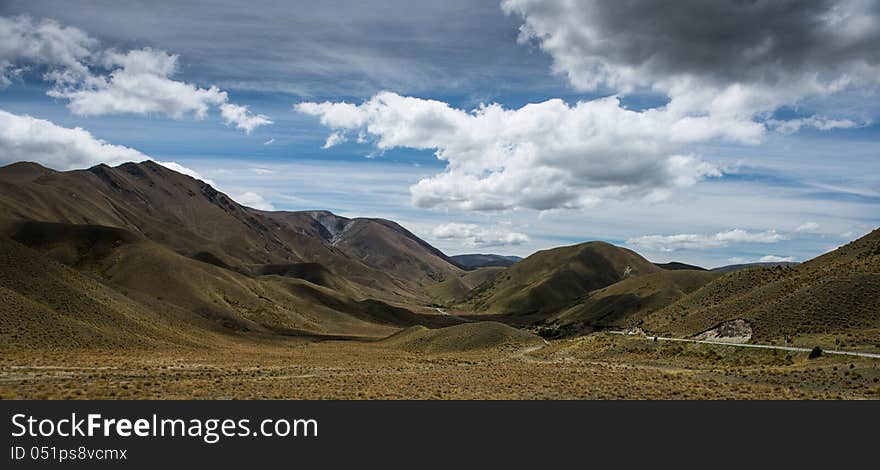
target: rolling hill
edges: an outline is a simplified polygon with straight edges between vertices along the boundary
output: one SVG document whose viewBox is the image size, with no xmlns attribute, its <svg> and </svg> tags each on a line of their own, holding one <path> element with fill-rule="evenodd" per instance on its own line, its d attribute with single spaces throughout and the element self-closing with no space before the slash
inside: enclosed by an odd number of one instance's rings
<svg viewBox="0 0 880 470">
<path fill-rule="evenodd" d="M 670 262 L 668 263 L 654 263 L 659 267 L 666 270 L 691 270 L 706 271 L 706 269 L 698 266 L 677 262 Z"/>
<path fill-rule="evenodd" d="M 638 325 L 645 316 L 670 304 L 717 278 L 720 274 L 697 270 L 677 270 L 652 273 L 640 276 L 632 276 L 604 288 L 593 291 L 576 304 L 547 319 L 544 323 L 558 328 L 566 335 L 586 333 L 600 328 L 624 328 Z"/>
<path fill-rule="evenodd" d="M 646 330 L 682 336 L 695 335 L 735 320 L 745 320 L 753 330 L 752 337 L 759 341 L 775 340 L 784 336 L 835 334 L 860 335 L 872 332 L 880 334 L 880 228 L 863 237 L 835 250 L 796 266 L 759 267 L 734 271 L 726 274 L 644 319 Z"/>
<path fill-rule="evenodd" d="M 515 264 L 496 276 L 492 282 L 483 285 L 470 294 L 465 303 L 476 312 L 497 314 L 547 316 L 569 306 L 590 292 L 613 284 L 627 277 L 653 273 L 662 270 L 632 251 L 603 242 L 589 242 L 581 244 L 540 251 Z"/>
</svg>

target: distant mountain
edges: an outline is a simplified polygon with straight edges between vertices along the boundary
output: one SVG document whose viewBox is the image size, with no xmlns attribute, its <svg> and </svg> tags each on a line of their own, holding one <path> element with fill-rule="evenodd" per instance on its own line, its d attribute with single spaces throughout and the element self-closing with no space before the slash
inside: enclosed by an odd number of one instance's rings
<svg viewBox="0 0 880 470">
<path fill-rule="evenodd" d="M 757 262 L 755 263 L 736 264 L 712 268 L 711 271 L 718 272 L 731 272 L 751 268 L 763 268 L 780 266 L 787 267 L 795 266 L 801 263 L 796 262 Z"/>
<path fill-rule="evenodd" d="M 655 263 L 655 265 L 663 269 L 668 270 L 693 270 L 706 271 L 706 269 L 698 266 L 677 262 L 671 262 L 667 263 Z"/>
<path fill-rule="evenodd" d="M 477 288 L 467 299 L 467 304 L 477 312 L 517 315 L 549 315 L 577 301 L 590 292 L 613 284 L 627 277 L 653 273 L 662 270 L 633 251 L 603 242 L 590 242 L 581 244 L 540 251 L 507 268 L 496 276 L 494 280 Z"/>
<path fill-rule="evenodd" d="M 684 336 L 695 335 L 736 320 L 744 320 L 752 330 L 752 337 L 759 341 L 779 340 L 783 335 L 809 337 L 828 347 L 828 335 L 846 335 L 847 340 L 857 344 L 860 340 L 872 348 L 876 343 L 876 335 L 880 330 L 880 228 L 867 235 L 835 250 L 801 264 L 792 266 L 761 266 L 729 272 L 710 283 L 645 318 L 645 328 L 651 331 Z"/>
<path fill-rule="evenodd" d="M 507 256 L 491 254 L 463 254 L 459 255 L 449 256 L 453 261 L 465 269 L 471 270 L 483 267 L 505 267 L 510 266 L 524 259 L 517 256 Z"/>
</svg>

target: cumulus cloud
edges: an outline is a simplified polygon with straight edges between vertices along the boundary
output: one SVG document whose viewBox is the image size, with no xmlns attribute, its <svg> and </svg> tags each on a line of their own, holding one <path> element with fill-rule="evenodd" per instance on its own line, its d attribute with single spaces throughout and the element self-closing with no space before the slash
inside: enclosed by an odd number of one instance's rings
<svg viewBox="0 0 880 470">
<path fill-rule="evenodd" d="M 220 105 L 221 115 L 228 126 L 234 124 L 236 128 L 244 130 L 248 135 L 257 127 L 274 123 L 267 116 L 260 114 L 254 114 L 250 112 L 248 106 L 225 103 Z"/>
<path fill-rule="evenodd" d="M 13 78 L 23 70 L 22 64 L 32 64 L 50 67 L 50 73 L 60 73 L 64 71 L 72 78 L 73 76 L 84 77 L 88 75 L 88 69 L 84 62 L 91 54 L 91 49 L 97 44 L 96 40 L 77 28 L 60 26 L 57 22 L 46 19 L 35 21 L 28 17 L 18 17 L 12 18 L 0 17 L 0 86 L 8 86 Z"/>
<path fill-rule="evenodd" d="M 468 247 L 485 247 L 518 245 L 529 242 L 529 238 L 526 234 L 504 230 L 499 228 L 487 229 L 474 224 L 448 223 L 435 227 L 432 232 L 434 238 L 440 240 L 455 240 Z"/>
<path fill-rule="evenodd" d="M 254 192 L 249 191 L 233 197 L 234 200 L 240 204 L 256 209 L 268 211 L 274 210 L 274 206 L 260 195 Z"/>
<path fill-rule="evenodd" d="M 522 18 L 519 41 L 536 44 L 553 58 L 553 70 L 565 76 L 574 87 L 581 90 L 626 93 L 642 90 L 663 93 L 669 97 L 668 110 L 684 114 L 698 113 L 729 121 L 749 121 L 762 118 L 780 106 L 797 103 L 808 97 L 826 96 L 854 86 L 876 87 L 880 81 L 880 8 L 870 0 L 847 0 L 806 2 L 791 0 L 759 2 L 687 0 L 661 4 L 652 0 L 617 2 L 594 0 L 503 0 L 502 9 L 507 13 Z M 805 125 L 830 128 L 850 126 L 845 120 L 819 121 L 815 119 L 773 125 L 779 129 L 798 129 Z"/>
<path fill-rule="evenodd" d="M 68 100 L 68 108 L 77 115 L 139 114 L 159 113 L 178 119 L 190 115 L 202 120 L 212 107 L 217 107 L 224 122 L 250 134 L 254 128 L 273 123 L 267 116 L 252 113 L 247 106 L 230 103 L 227 93 L 214 86 L 204 88 L 171 78 L 178 70 L 178 56 L 165 51 L 146 48 L 121 52 L 97 48 L 97 41 L 79 29 L 61 26 L 50 20 L 35 22 L 27 17 L 0 18 L 0 85 L 9 83 L 11 74 L 20 66 L 37 65 L 48 67 L 43 77 L 54 84 L 48 95 L 56 98 Z"/>
<path fill-rule="evenodd" d="M 346 133 L 358 133 L 361 139 L 370 139 L 380 151 L 398 147 L 435 150 L 436 157 L 447 162 L 446 170 L 411 187 L 412 201 L 418 207 L 450 207 L 471 210 L 496 210 L 527 208 L 540 210 L 589 207 L 603 200 L 642 197 L 661 199 L 673 188 L 692 185 L 704 178 L 722 175 L 719 168 L 691 154 L 679 153 L 684 144 L 716 138 L 750 142 L 761 134 L 761 127 L 730 126 L 696 117 L 680 118 L 663 110 L 632 111 L 624 108 L 616 97 L 581 102 L 571 105 L 556 99 L 508 110 L 499 104 L 483 105 L 471 111 L 453 108 L 446 103 L 383 92 L 358 105 L 343 102 L 301 103 L 295 107 L 298 111 L 319 117 L 321 123 L 333 130 L 324 147 L 343 141 Z"/>
<path fill-rule="evenodd" d="M 110 144 L 93 136 L 90 132 L 81 128 L 66 128 L 45 120 L 25 115 L 18 115 L 0 110 L 0 161 L 7 164 L 19 161 L 32 161 L 60 170 L 88 167 L 101 163 L 117 164 L 129 161 L 142 161 L 150 158 L 135 149 L 123 146 Z"/>
<path fill-rule="evenodd" d="M 20 161 L 32 161 L 54 169 L 67 170 L 89 167 L 100 164 L 116 165 L 127 162 L 141 162 L 152 158 L 132 148 L 108 143 L 95 137 L 88 131 L 78 127 L 68 128 L 57 125 L 49 121 L 25 115 L 18 115 L 0 110 L 0 164 L 8 164 Z M 205 181 L 209 184 L 215 184 L 211 180 L 204 178 L 195 171 L 175 162 L 156 162 L 177 172 Z"/>
<path fill-rule="evenodd" d="M 759 262 L 792 262 L 796 261 L 796 258 L 792 256 L 784 257 L 773 255 L 767 255 L 760 258 Z"/>
<path fill-rule="evenodd" d="M 789 238 L 773 230 L 761 232 L 751 232 L 740 229 L 733 229 L 709 235 L 705 234 L 646 235 L 625 240 L 627 245 L 651 251 L 668 252 L 683 250 L 700 250 L 723 247 L 738 243 L 775 243 Z"/>
<path fill-rule="evenodd" d="M 174 118 L 180 118 L 189 113 L 200 119 L 205 117 L 210 106 L 224 104 L 227 99 L 226 93 L 215 87 L 206 89 L 168 78 L 176 71 L 178 56 L 161 51 L 146 48 L 121 54 L 111 51 L 105 54 L 104 64 L 113 69 L 107 77 L 95 76 L 87 83 L 77 83 L 70 85 L 58 85 L 49 92 L 50 96 L 69 100 L 68 106 L 73 113 L 81 115 L 136 114 L 161 113 Z"/>
</svg>

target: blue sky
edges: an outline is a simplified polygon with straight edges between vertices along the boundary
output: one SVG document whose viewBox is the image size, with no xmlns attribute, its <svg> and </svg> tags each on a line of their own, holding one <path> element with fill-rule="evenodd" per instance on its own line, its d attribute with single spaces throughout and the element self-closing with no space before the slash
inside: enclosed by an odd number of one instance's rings
<svg viewBox="0 0 880 470">
<path fill-rule="evenodd" d="M 397 221 L 450 254 L 476 252 L 527 255 L 539 249 L 597 239 L 628 246 L 657 262 L 674 260 L 712 266 L 769 259 L 807 260 L 880 226 L 880 132 L 875 53 L 865 46 L 880 32 L 876 11 L 857 2 L 837 2 L 859 36 L 816 38 L 805 28 L 788 34 L 803 40 L 779 50 L 766 46 L 779 26 L 755 24 L 754 12 L 726 12 L 719 1 L 719 15 L 742 14 L 744 26 L 730 44 L 668 34 L 646 44 L 614 22 L 622 13 L 590 1 L 537 5 L 529 1 L 487 2 L 329 2 L 317 6 L 287 2 L 259 2 L 244 9 L 238 2 L 217 2 L 208 9 L 196 1 L 161 5 L 85 2 L 78 8 L 65 8 L 65 2 L 8 0 L 0 8 L 0 59 L 9 82 L 0 91 L 0 107 L 13 130 L 34 124 L 21 116 L 43 119 L 52 139 L 95 138 L 109 145 L 94 156 L 64 157 L 9 131 L 0 138 L 6 159 L 21 157 L 20 148 L 32 149 L 33 159 L 60 169 L 122 159 L 121 146 L 158 161 L 182 164 L 244 203 L 280 210 L 327 209 L 346 216 L 386 217 Z M 701 48 L 688 55 L 669 52 L 680 41 L 744 59 L 735 71 L 708 59 Z M 653 22 L 671 32 L 686 13 L 671 12 Z M 141 84 L 174 93 L 177 101 L 161 100 L 161 92 L 139 92 Z M 76 80 L 62 83 L 46 73 L 71 70 Z M 606 34 L 615 44 L 576 41 Z M 814 44 L 838 44 L 852 60 L 840 63 L 840 50 Z M 231 119 L 221 113 L 225 105 L 242 112 Z M 63 132 L 77 127 L 89 132 L 90 138 Z M 322 149 L 332 133 L 345 140 Z M 148 68 L 170 64 L 170 74 Z M 855 78 L 841 85 L 840 74 Z M 64 41 L 84 47 L 65 49 Z M 252 121 L 261 115 L 272 124 Z"/>
</svg>

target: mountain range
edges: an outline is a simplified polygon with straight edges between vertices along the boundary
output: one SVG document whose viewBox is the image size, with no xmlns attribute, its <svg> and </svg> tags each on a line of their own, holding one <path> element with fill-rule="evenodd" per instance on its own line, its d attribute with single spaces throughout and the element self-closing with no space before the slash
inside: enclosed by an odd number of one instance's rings
<svg viewBox="0 0 880 470">
<path fill-rule="evenodd" d="M 342 217 L 326 211 L 263 211 L 243 206 L 207 183 L 150 161 L 61 172 L 24 162 L 0 168 L 0 290 L 4 305 L 0 319 L 3 348 L 107 347 L 192 347 L 231 340 L 300 336 L 310 338 L 385 338 L 393 344 L 472 342 L 475 336 L 498 339 L 518 336 L 498 323 L 534 329 L 552 337 L 584 334 L 598 329 L 638 327 L 647 331 L 682 336 L 708 334 L 732 321 L 748 324 L 753 338 L 770 341 L 786 335 L 854 334 L 876 336 L 880 329 L 880 237 L 878 231 L 801 265 L 750 266 L 710 271 L 681 263 L 653 264 L 634 251 L 602 242 L 590 242 L 540 251 L 524 259 L 480 254 L 450 257 L 391 220 Z M 454 325 L 467 325 L 435 334 L 427 330 Z"/>
</svg>

